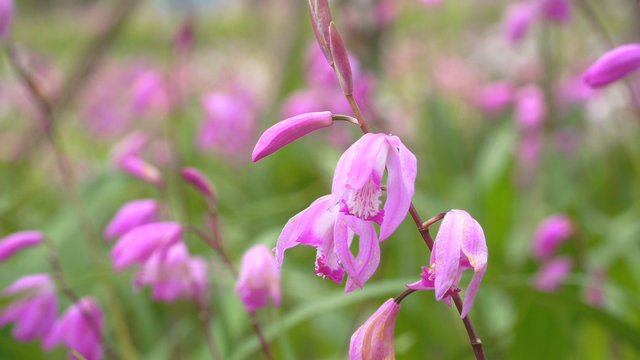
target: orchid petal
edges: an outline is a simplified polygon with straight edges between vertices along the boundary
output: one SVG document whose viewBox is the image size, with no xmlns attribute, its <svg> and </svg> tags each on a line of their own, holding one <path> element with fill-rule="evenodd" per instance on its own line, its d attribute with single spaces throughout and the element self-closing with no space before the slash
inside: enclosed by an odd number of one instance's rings
<svg viewBox="0 0 640 360">
<path fill-rule="evenodd" d="M 348 179 L 348 175 L 354 159 L 358 149 L 360 145 L 360 142 L 355 142 L 346 150 L 340 158 L 336 166 L 336 167 L 332 183 L 331 203 L 338 203 L 343 196 Z"/>
<path fill-rule="evenodd" d="M 435 256 L 435 286 L 436 300 L 441 300 L 450 289 L 458 275 L 459 262 L 460 256 L 460 244 L 462 236 L 462 230 L 460 226 L 454 226 L 457 221 L 457 213 L 449 211 L 444 217 L 436 238 L 433 251 Z"/>
<path fill-rule="evenodd" d="M 351 168 L 348 174 L 348 178 L 347 187 L 351 189 L 361 189 L 369 179 L 372 173 L 374 166 L 377 162 L 377 160 L 384 142 L 386 138 L 386 134 L 373 134 L 369 133 L 364 135 L 358 142 L 360 144 L 357 151 L 359 158 L 351 164 Z"/>
<path fill-rule="evenodd" d="M 485 271 L 487 267 L 484 267 L 477 270 L 474 269 L 474 274 L 471 281 L 468 286 L 465 294 L 462 311 L 460 317 L 463 318 L 467 315 L 468 311 L 470 310 L 475 298 L 476 294 Z"/>
<path fill-rule="evenodd" d="M 363 221 L 355 219 L 354 222 L 360 222 L 361 226 L 355 228 L 356 232 L 359 236 L 359 251 L 355 261 L 358 273 L 357 277 L 360 283 L 363 284 L 371 277 L 379 265 L 380 261 L 380 247 L 372 221 Z M 355 290 L 356 284 L 350 275 L 347 280 L 345 293 Z"/>
<path fill-rule="evenodd" d="M 358 277 L 358 272 L 355 263 L 355 259 L 349 249 L 349 234 L 355 226 L 349 218 L 350 216 L 340 213 L 337 217 L 334 232 L 335 251 L 338 258 L 348 276 L 354 281 L 356 286 L 361 288 L 362 284 Z"/>
<path fill-rule="evenodd" d="M 462 217 L 463 222 L 462 227 L 463 234 L 461 246 L 461 250 L 467 258 L 471 267 L 476 271 L 486 268 L 488 253 L 487 247 L 483 230 L 476 220 L 471 217 L 468 213 L 461 210 L 456 210 L 464 213 Z"/>
<path fill-rule="evenodd" d="M 413 182 L 415 179 L 415 171 L 413 179 L 406 179 L 403 171 L 401 155 L 395 149 L 388 152 L 387 159 L 387 168 L 388 172 L 387 185 L 387 198 L 384 207 L 385 217 L 380 229 L 380 241 L 384 240 L 392 234 L 404 219 L 410 206 L 413 193 Z"/>
</svg>

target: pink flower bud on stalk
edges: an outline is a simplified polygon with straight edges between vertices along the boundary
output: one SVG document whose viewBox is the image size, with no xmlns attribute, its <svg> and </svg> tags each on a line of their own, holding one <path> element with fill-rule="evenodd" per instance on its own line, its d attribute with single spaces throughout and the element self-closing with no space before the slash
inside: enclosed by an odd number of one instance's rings
<svg viewBox="0 0 640 360">
<path fill-rule="evenodd" d="M 632 72 L 636 71 L 640 66 L 640 44 L 625 44 L 607 52 L 603 55 L 585 72 L 584 79 L 586 83 L 592 87 L 602 87 L 620 79 Z"/>
<path fill-rule="evenodd" d="M 215 188 L 209 180 L 201 171 L 196 168 L 192 167 L 183 167 L 181 173 L 184 180 L 196 188 L 200 192 L 204 195 L 211 199 L 215 202 L 217 198 Z"/>
<path fill-rule="evenodd" d="M 547 114 L 545 96 L 543 91 L 538 85 L 530 84 L 518 90 L 515 96 L 516 100 L 516 105 L 515 114 L 516 120 L 521 129 L 525 131 L 534 131 L 540 128 Z"/>
<path fill-rule="evenodd" d="M 546 260 L 552 257 L 557 248 L 573 234 L 573 226 L 570 218 L 564 214 L 553 214 L 542 221 L 537 228 L 533 240 L 533 255 L 539 260 Z"/>
<path fill-rule="evenodd" d="M 137 227 L 121 237 L 112 249 L 110 253 L 113 260 L 113 265 L 115 270 L 120 270 L 135 264 L 141 264 L 147 261 L 151 257 L 154 252 L 159 251 L 163 254 L 168 250 L 170 246 L 181 240 L 182 230 L 180 223 L 170 222 L 158 222 Z"/>
<path fill-rule="evenodd" d="M 330 47 L 330 42 L 329 27 L 332 21 L 332 16 L 328 0 L 308 0 L 308 3 L 312 26 L 318 43 L 329 65 L 333 65 L 333 58 Z"/>
<path fill-rule="evenodd" d="M 127 203 L 122 206 L 108 224 L 104 232 L 105 239 L 111 239 L 115 237 L 123 235 L 136 227 L 158 221 L 158 205 L 156 201 L 152 199 L 143 199 L 141 200 L 134 200 Z"/>
<path fill-rule="evenodd" d="M 87 360 L 100 360 L 103 358 L 102 337 L 103 318 L 102 311 L 99 305 L 93 298 L 87 297 L 83 297 L 76 303 L 70 306 L 56 323 L 54 327 L 45 340 L 43 345 L 46 349 L 50 349 L 57 344 L 61 344 L 75 351 L 81 355 Z M 70 352 L 69 359 L 77 359 L 77 357 Z"/>
<path fill-rule="evenodd" d="M 554 21 L 558 23 L 564 23 L 571 19 L 571 3 L 567 0 L 541 0 L 540 6 L 542 7 L 542 10 L 547 19 Z"/>
<path fill-rule="evenodd" d="M 534 19 L 538 16 L 538 6 L 532 1 L 528 1 L 524 2 L 520 2 L 512 3 L 507 9 L 503 18 L 503 32 L 506 38 L 512 43 L 517 43 L 523 38 Z"/>
<path fill-rule="evenodd" d="M 11 234 L 1 239 L 0 240 L 0 262 L 4 261 L 15 253 L 27 247 L 37 246 L 44 241 L 44 235 L 41 231 L 33 230 L 31 231 L 22 231 Z"/>
<path fill-rule="evenodd" d="M 552 292 L 557 290 L 570 272 L 573 266 L 573 262 L 567 257 L 564 256 L 555 258 L 543 264 L 543 265 L 539 270 L 534 277 L 534 284 L 536 288 L 542 291 Z"/>
<path fill-rule="evenodd" d="M 9 38 L 11 30 L 11 25 L 14 15 L 14 7 L 13 0 L 0 0 L 0 39 L 5 40 Z"/>
<path fill-rule="evenodd" d="M 279 306 L 281 299 L 280 279 L 281 277 L 280 269 L 276 266 L 276 261 L 272 252 L 265 245 L 259 244 L 247 250 L 242 258 L 241 263 L 240 273 L 236 282 L 235 291 L 238 295 L 249 312 L 252 312 L 267 305 L 268 297 L 271 297 L 275 306 Z"/>
<path fill-rule="evenodd" d="M 334 62 L 335 69 L 344 95 L 351 95 L 353 92 L 353 86 L 352 71 L 347 50 L 340 34 L 334 22 L 331 22 L 329 32 L 331 40 L 330 47 Z"/>
<path fill-rule="evenodd" d="M 487 265 L 488 252 L 483 231 L 480 225 L 466 211 L 454 209 L 446 213 L 436 237 L 431 255 L 430 268 L 423 267 L 422 280 L 406 286 L 415 290 L 424 290 L 435 289 L 436 300 L 442 300 L 451 307 L 451 296 L 460 290 L 458 286 L 462 273 L 466 269 L 474 269 L 474 274 L 465 294 L 461 318 L 466 316 L 472 305 Z"/>
<path fill-rule="evenodd" d="M 36 338 L 43 338 L 49 333 L 53 326 L 56 318 L 58 304 L 55 289 L 53 283 L 48 274 L 34 274 L 21 277 L 15 281 L 1 293 L 4 296 L 16 296 L 18 297 L 0 310 L 0 327 L 12 322 L 16 322 L 12 334 L 16 340 L 25 342 L 33 340 Z"/>
<path fill-rule="evenodd" d="M 110 155 L 111 160 L 114 165 L 119 166 L 129 157 L 138 157 L 143 148 L 146 146 L 149 141 L 147 134 L 139 130 L 136 130 L 127 135 L 116 143 L 111 150 Z"/>
<path fill-rule="evenodd" d="M 394 302 L 393 297 L 384 303 L 351 337 L 349 352 L 349 360 L 395 359 L 394 346 L 393 342 L 394 338 L 394 327 L 396 319 L 401 307 L 401 305 Z"/>
<path fill-rule="evenodd" d="M 142 180 L 152 184 L 158 187 L 164 187 L 164 182 L 160 172 L 157 168 L 150 164 L 139 158 L 134 156 L 130 156 L 123 160 L 120 165 L 123 170 L 136 177 Z"/>
<path fill-rule="evenodd" d="M 269 155 L 295 140 L 316 130 L 333 125 L 333 118 L 331 112 L 325 111 L 323 112 L 317 112 L 302 114 L 279 122 L 265 131 L 258 141 L 252 153 L 252 160 L 255 162 Z"/>
</svg>

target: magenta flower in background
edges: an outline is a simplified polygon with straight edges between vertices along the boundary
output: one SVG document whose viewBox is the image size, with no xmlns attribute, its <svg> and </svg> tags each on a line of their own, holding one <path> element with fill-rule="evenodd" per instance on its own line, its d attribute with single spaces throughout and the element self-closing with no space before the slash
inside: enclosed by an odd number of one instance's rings
<svg viewBox="0 0 640 360">
<path fill-rule="evenodd" d="M 34 340 L 36 338 L 44 338 L 52 328 L 56 318 L 58 305 L 55 289 L 52 281 L 48 274 L 34 274 L 21 277 L 15 281 L 2 292 L 2 296 L 17 296 L 14 300 L 0 310 L 0 327 L 12 322 L 16 322 L 12 334 L 16 340 L 25 342 Z"/>
<path fill-rule="evenodd" d="M 436 300 L 442 300 L 451 307 L 451 296 L 460 290 L 458 286 L 462 273 L 466 269 L 474 269 L 474 274 L 465 294 L 461 318 L 466 316 L 472 305 L 487 265 L 488 252 L 483 231 L 480 225 L 466 211 L 454 209 L 446 213 L 436 237 L 431 255 L 430 268 L 423 267 L 422 280 L 406 286 L 415 290 L 424 290 L 435 289 Z"/>
<path fill-rule="evenodd" d="M 569 0 L 540 0 L 541 11 L 547 19 L 554 21 L 558 23 L 564 23 L 570 20 L 572 12 L 572 8 Z"/>
<path fill-rule="evenodd" d="M 547 112 L 544 92 L 540 87 L 534 84 L 531 84 L 519 89 L 516 93 L 515 98 L 516 105 L 515 112 L 516 120 L 521 129 L 525 131 L 534 131 L 540 128 L 545 119 Z"/>
<path fill-rule="evenodd" d="M 193 186 L 200 192 L 204 195 L 214 200 L 216 199 L 216 192 L 214 187 L 207 177 L 198 169 L 193 167 L 183 167 L 181 172 L 182 176 L 185 181 Z"/>
<path fill-rule="evenodd" d="M 87 297 L 83 297 L 79 301 L 68 308 L 63 315 L 57 322 L 45 340 L 43 344 L 46 349 L 50 349 L 57 344 L 60 344 L 74 350 L 88 360 L 99 360 L 103 358 L 102 337 L 103 318 L 102 311 L 99 305 L 93 298 Z M 68 358 L 77 360 L 76 356 L 70 352 Z"/>
<path fill-rule="evenodd" d="M 180 224 L 175 222 L 158 222 L 140 226 L 133 229 L 120 238 L 111 251 L 110 254 L 113 260 L 115 270 L 120 270 L 135 264 L 141 264 L 147 261 L 151 257 L 154 252 L 158 251 L 163 254 L 174 244 L 180 240 L 182 235 L 182 228 Z"/>
<path fill-rule="evenodd" d="M 514 88 L 510 81 L 497 81 L 486 85 L 481 88 L 478 103 L 479 106 L 488 113 L 492 115 L 496 115 L 505 109 L 513 100 Z"/>
<path fill-rule="evenodd" d="M 533 253 L 535 258 L 539 260 L 547 260 L 551 258 L 559 246 L 565 241 L 573 235 L 573 225 L 571 220 L 566 214 L 554 214 L 544 219 L 538 226 L 533 239 Z"/>
<path fill-rule="evenodd" d="M 573 268 L 573 263 L 570 258 L 563 256 L 552 259 L 546 262 L 542 266 L 534 276 L 534 286 L 538 289 L 542 291 L 552 292 L 557 290 L 559 288 Z"/>
<path fill-rule="evenodd" d="M 371 221 L 364 221 L 339 211 L 339 205 L 332 201 L 329 194 L 316 200 L 308 208 L 291 218 L 285 226 L 279 238 L 275 250 L 277 267 L 282 265 L 284 251 L 299 244 L 315 246 L 317 250 L 315 273 L 324 278 L 328 277 L 333 281 L 340 284 L 346 271 L 348 275 L 345 292 L 350 292 L 363 285 L 375 271 L 380 261 L 380 250 L 377 235 Z M 348 248 L 355 233 L 359 236 L 359 253 L 355 259 Z"/>
<path fill-rule="evenodd" d="M 139 114 L 140 114 L 157 109 L 163 111 L 167 110 L 169 101 L 167 92 L 165 88 L 165 83 L 161 74 L 154 70 L 147 70 L 139 76 L 134 82 L 132 86 L 133 106 L 134 110 Z"/>
<path fill-rule="evenodd" d="M 270 296 L 275 306 L 280 306 L 281 296 L 281 289 L 280 285 L 281 271 L 277 265 L 273 253 L 265 245 L 259 244 L 252 247 L 245 252 L 242 258 L 240 272 L 235 287 L 235 291 L 249 312 L 252 312 L 267 305 L 268 299 Z"/>
<path fill-rule="evenodd" d="M 122 206 L 110 221 L 106 227 L 103 236 L 107 239 L 111 239 L 115 237 L 120 236 L 139 226 L 155 222 L 158 220 L 158 205 L 156 201 L 152 199 L 142 199 L 128 202 Z"/>
<path fill-rule="evenodd" d="M 585 82 L 592 87 L 599 87 L 607 85 L 620 79 L 632 72 L 636 71 L 640 66 L 640 44 L 625 44 L 609 51 L 603 55 L 593 64 L 587 70 L 584 75 Z"/>
<path fill-rule="evenodd" d="M 0 239 L 0 262 L 4 261 L 15 253 L 27 247 L 37 246 L 43 242 L 45 235 L 41 231 L 33 230 L 28 231 L 22 231 L 13 233 Z"/>
<path fill-rule="evenodd" d="M 604 288 L 606 283 L 607 277 L 606 272 L 600 269 L 596 269 L 589 272 L 589 276 L 587 284 L 584 289 L 583 295 L 586 302 L 592 306 L 597 307 L 603 307 L 605 304 L 605 294 Z"/>
<path fill-rule="evenodd" d="M 330 126 L 334 123 L 331 112 L 325 111 L 323 112 L 317 112 L 302 114 L 279 122 L 265 131 L 258 141 L 252 153 L 252 160 L 255 162 L 269 155 L 295 140 L 316 130 Z"/>
<path fill-rule="evenodd" d="M 394 302 L 393 297 L 384 303 L 351 337 L 349 349 L 349 360 L 395 359 L 394 344 L 394 328 L 396 319 L 401 307 L 401 305 Z"/>
<path fill-rule="evenodd" d="M 139 157 L 144 148 L 149 142 L 149 138 L 147 134 L 139 130 L 135 130 L 118 141 L 112 148 L 109 156 L 113 165 L 119 167 L 128 157 Z"/>
<path fill-rule="evenodd" d="M 144 181 L 159 187 L 164 187 L 164 182 L 162 176 L 159 170 L 154 166 L 138 157 L 130 156 L 124 159 L 123 159 L 120 165 L 121 169 L 130 174 Z"/>
<path fill-rule="evenodd" d="M 246 96 L 234 95 L 217 92 L 205 95 L 201 100 L 201 105 L 205 112 L 205 119 L 199 131 L 198 138 L 198 145 L 203 149 L 212 149 L 223 155 L 232 156 L 236 157 L 245 155 L 252 143 L 257 119 L 253 104 L 246 99 Z"/>
<path fill-rule="evenodd" d="M 503 32 L 506 38 L 512 43 L 517 43 L 524 37 L 531 24 L 538 17 L 538 5 L 532 1 L 514 2 L 508 7 L 503 17 Z"/>
<path fill-rule="evenodd" d="M 11 24 L 13 20 L 14 14 L 14 7 L 13 0 L 0 0 L 0 38 L 7 39 L 10 35 L 11 28 Z"/>
<path fill-rule="evenodd" d="M 180 298 L 192 298 L 203 302 L 208 292 L 208 277 L 207 272 L 208 266 L 206 260 L 200 257 L 191 257 L 185 243 L 179 242 L 168 248 L 165 254 L 156 250 L 151 256 L 138 270 L 133 280 L 134 288 L 139 291 L 143 285 L 150 285 L 153 289 L 153 297 L 155 301 L 172 302 Z"/>
<path fill-rule="evenodd" d="M 414 184 L 417 171 L 417 161 L 415 155 L 409 151 L 397 136 L 370 133 L 364 135 L 347 150 L 341 157 L 336 167 L 332 187 L 331 203 L 342 203 L 340 211 L 366 221 L 374 221 L 380 224 L 380 242 L 392 234 L 405 217 L 409 208 L 414 191 Z M 384 208 L 380 210 L 381 183 L 385 169 L 387 170 L 387 196 Z"/>
</svg>

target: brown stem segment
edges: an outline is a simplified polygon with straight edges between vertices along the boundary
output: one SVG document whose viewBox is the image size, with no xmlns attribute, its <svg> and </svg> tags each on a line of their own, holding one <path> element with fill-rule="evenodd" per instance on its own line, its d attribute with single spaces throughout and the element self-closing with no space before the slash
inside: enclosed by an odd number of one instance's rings
<svg viewBox="0 0 640 360">
<path fill-rule="evenodd" d="M 394 297 L 394 301 L 396 304 L 400 304 L 402 300 L 417 290 L 409 289 L 407 289 L 396 297 L 395 299 Z"/>
<path fill-rule="evenodd" d="M 409 209 L 409 213 L 414 221 L 423 239 L 431 252 L 433 249 L 433 240 L 429 232 L 429 226 L 443 218 L 446 213 L 441 213 L 428 220 L 424 223 L 412 202 Z M 462 320 L 468 333 L 475 356 L 477 360 L 485 360 L 484 354 L 481 341 L 475 332 L 475 331 L 471 322 L 467 314 Z M 347 95 L 347 98 L 360 124 L 361 129 L 365 134 L 371 132 L 371 131 L 355 100 L 351 95 Z M 462 301 L 457 293 L 452 296 L 454 300 L 459 313 L 462 313 Z M 412 292 L 405 291 L 403 294 L 408 293 L 402 297 L 402 294 L 398 296 L 399 300 L 393 300 L 397 303 Z"/>
</svg>

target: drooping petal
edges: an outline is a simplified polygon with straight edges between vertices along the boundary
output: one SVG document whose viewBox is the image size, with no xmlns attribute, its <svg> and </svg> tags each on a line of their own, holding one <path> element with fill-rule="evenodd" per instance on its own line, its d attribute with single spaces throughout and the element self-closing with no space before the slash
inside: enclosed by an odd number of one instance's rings
<svg viewBox="0 0 640 360">
<path fill-rule="evenodd" d="M 485 271 L 487 267 L 483 267 L 478 269 L 479 270 L 474 269 L 474 274 L 471 281 L 468 286 L 465 294 L 463 304 L 463 308 L 460 316 L 463 318 L 467 315 L 468 311 L 470 310 L 475 298 L 476 294 Z"/>
<path fill-rule="evenodd" d="M 351 221 L 350 216 L 339 213 L 336 219 L 334 231 L 334 241 L 335 251 L 339 261 L 347 274 L 355 284 L 358 287 L 362 288 L 362 283 L 359 279 L 354 257 L 349 249 L 350 243 L 350 238 L 349 233 L 353 231 L 355 224 Z"/>
<path fill-rule="evenodd" d="M 488 251 L 483 230 L 479 223 L 469 215 L 466 211 L 460 210 L 453 210 L 461 213 L 460 219 L 461 217 L 463 231 L 463 235 L 461 245 L 461 250 L 466 256 L 472 268 L 477 271 L 486 267 L 488 255 Z"/>
<path fill-rule="evenodd" d="M 391 144 L 393 148 L 389 150 L 387 157 L 387 169 L 388 173 L 387 184 L 387 198 L 384 207 L 385 217 L 380 229 L 380 241 L 384 240 L 391 235 L 404 219 L 410 206 L 414 190 L 414 184 L 417 171 L 417 161 L 414 155 L 394 136 L 389 138 Z M 399 147 L 399 152 L 394 148 Z"/>
<path fill-rule="evenodd" d="M 454 282 L 458 275 L 460 255 L 460 245 L 462 238 L 462 230 L 460 226 L 456 226 L 458 215 L 454 212 L 448 212 L 445 216 L 442 222 L 434 243 L 433 253 L 435 261 L 432 265 L 435 269 L 435 290 L 436 300 L 442 300 L 446 293 L 454 285 Z"/>
<path fill-rule="evenodd" d="M 273 153 L 288 144 L 316 130 L 330 126 L 334 123 L 331 112 L 325 111 L 323 112 L 317 112 L 302 114 L 279 122 L 274 125 L 265 131 L 258 141 L 252 153 L 252 160 L 255 162 Z"/>
<path fill-rule="evenodd" d="M 380 248 L 378 239 L 372 222 L 368 221 L 363 221 L 358 219 L 354 219 L 353 222 L 359 222 L 360 224 L 354 228 L 357 235 L 359 235 L 359 251 L 357 256 L 355 259 L 355 266 L 357 273 L 356 277 L 361 284 L 364 284 L 373 274 L 379 265 L 380 261 Z M 353 281 L 351 275 L 347 279 L 345 293 L 355 290 L 357 286 L 355 281 Z"/>
</svg>

